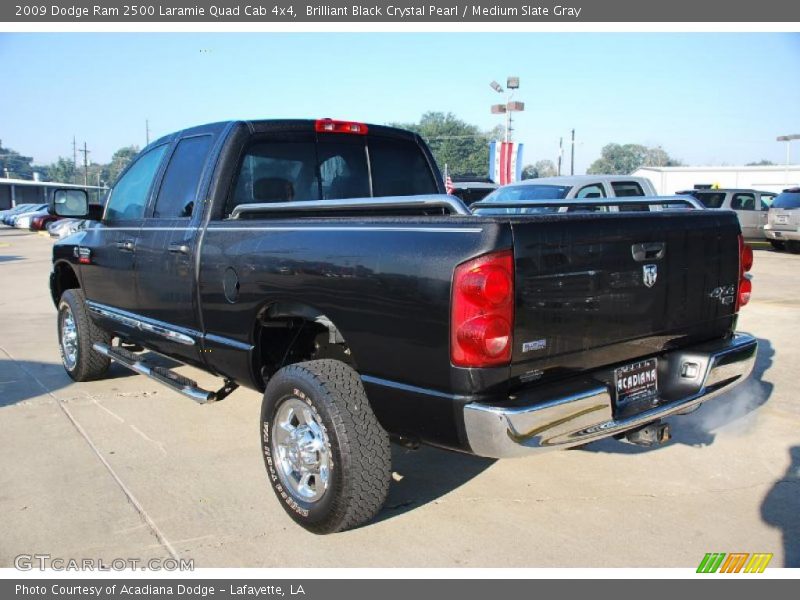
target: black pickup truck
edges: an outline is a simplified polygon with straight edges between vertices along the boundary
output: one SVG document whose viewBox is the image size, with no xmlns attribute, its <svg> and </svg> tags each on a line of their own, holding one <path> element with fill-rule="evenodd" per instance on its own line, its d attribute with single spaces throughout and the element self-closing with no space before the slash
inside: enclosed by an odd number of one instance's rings
<svg viewBox="0 0 800 600">
<path fill-rule="evenodd" d="M 734 332 L 739 308 L 749 300 L 751 252 L 743 243 L 734 212 L 697 210 L 690 199 L 593 200 L 609 210 L 565 213 L 528 202 L 522 215 L 516 204 L 478 203 L 471 209 L 445 193 L 440 173 L 425 143 L 415 134 L 393 128 L 325 119 L 218 123 L 189 129 L 157 140 L 142 151 L 112 187 L 102 218 L 54 246 L 50 288 L 58 313 L 58 333 L 64 368 L 77 382 L 102 377 L 112 360 L 153 378 L 203 403 L 224 398 L 240 384 L 263 392 L 260 430 L 268 479 L 289 516 L 312 532 L 327 533 L 355 527 L 370 520 L 383 505 L 391 477 L 389 437 L 410 444 L 423 443 L 489 457 L 506 457 L 580 445 L 609 435 L 644 445 L 663 442 L 670 433 L 663 417 L 690 411 L 749 376 L 756 354 L 756 339 Z M 145 349 L 218 375 L 221 388 L 209 392 L 185 377 L 156 364 Z M 50 211 L 66 216 L 91 217 L 83 192 L 57 189 Z"/>
</svg>

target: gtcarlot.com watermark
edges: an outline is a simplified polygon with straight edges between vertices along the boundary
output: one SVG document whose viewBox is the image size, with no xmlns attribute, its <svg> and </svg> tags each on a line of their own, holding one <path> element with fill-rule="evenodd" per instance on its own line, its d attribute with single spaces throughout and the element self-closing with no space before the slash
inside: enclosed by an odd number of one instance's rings
<svg viewBox="0 0 800 600">
<path fill-rule="evenodd" d="M 15 568 L 21 571 L 42 570 L 65 571 L 120 571 L 131 570 L 154 571 L 194 571 L 194 559 L 154 558 L 144 560 L 135 558 L 115 558 L 111 559 L 89 558 L 73 558 L 55 557 L 49 554 L 20 554 L 15 557 L 14 564 Z"/>
</svg>

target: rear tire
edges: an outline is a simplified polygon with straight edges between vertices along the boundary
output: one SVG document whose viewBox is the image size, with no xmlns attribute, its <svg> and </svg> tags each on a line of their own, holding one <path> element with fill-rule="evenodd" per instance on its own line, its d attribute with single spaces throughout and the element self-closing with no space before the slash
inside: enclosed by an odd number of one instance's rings
<svg viewBox="0 0 800 600">
<path fill-rule="evenodd" d="M 785 250 L 785 243 L 782 241 L 774 240 L 770 240 L 770 243 L 773 249 L 777 251 L 781 251 Z"/>
<path fill-rule="evenodd" d="M 68 289 L 61 296 L 58 308 L 58 329 L 59 347 L 64 368 L 72 379 L 80 382 L 101 378 L 108 369 L 111 360 L 93 349 L 94 343 L 111 344 L 111 335 L 96 325 L 89 317 L 83 292 L 79 289 Z"/>
<path fill-rule="evenodd" d="M 800 254 L 800 242 L 794 240 L 792 241 L 787 242 L 787 247 L 788 251 L 794 254 Z"/>
<path fill-rule="evenodd" d="M 261 416 L 262 447 L 269 481 L 282 506 L 292 519 L 309 531 L 319 534 L 333 533 L 358 527 L 370 521 L 382 507 L 388 491 L 391 475 L 391 461 L 388 435 L 378 422 L 371 408 L 359 376 L 352 368 L 340 361 L 325 359 L 294 364 L 281 369 L 270 379 L 263 397 Z"/>
</svg>

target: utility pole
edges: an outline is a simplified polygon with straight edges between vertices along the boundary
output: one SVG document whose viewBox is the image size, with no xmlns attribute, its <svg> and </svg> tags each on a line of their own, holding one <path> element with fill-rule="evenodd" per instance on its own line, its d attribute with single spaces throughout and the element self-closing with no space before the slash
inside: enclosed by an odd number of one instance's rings
<svg viewBox="0 0 800 600">
<path fill-rule="evenodd" d="M 146 119 L 146 145 L 149 145 L 150 141 L 150 136 L 149 121 L 150 120 Z"/>
<path fill-rule="evenodd" d="M 77 174 L 77 147 L 75 135 L 73 135 L 73 139 L 72 143 L 73 149 L 73 166 L 72 183 L 76 183 L 75 179 Z"/>
<path fill-rule="evenodd" d="M 574 176 L 574 169 L 575 147 L 575 129 L 571 129 L 571 155 L 570 174 Z"/>
<path fill-rule="evenodd" d="M 557 168 L 557 172 L 558 176 L 561 176 L 562 163 L 563 149 L 563 137 L 560 137 L 559 142 L 559 149 L 557 163 L 558 167 Z"/>
<path fill-rule="evenodd" d="M 87 148 L 86 142 L 84 142 L 84 146 L 82 150 L 79 150 L 79 152 L 83 153 L 84 171 L 84 185 L 88 185 L 88 154 L 91 152 Z"/>
</svg>

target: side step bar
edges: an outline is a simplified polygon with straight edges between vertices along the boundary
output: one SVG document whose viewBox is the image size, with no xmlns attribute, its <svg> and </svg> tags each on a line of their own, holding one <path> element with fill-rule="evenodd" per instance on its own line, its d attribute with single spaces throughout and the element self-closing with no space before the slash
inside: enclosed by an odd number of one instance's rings
<svg viewBox="0 0 800 600">
<path fill-rule="evenodd" d="M 235 390 L 238 385 L 226 379 L 223 387 L 215 392 L 205 390 L 199 387 L 196 382 L 173 371 L 164 367 L 148 365 L 146 361 L 132 352 L 120 347 L 110 347 L 104 344 L 97 343 L 93 345 L 93 349 L 120 364 L 137 373 L 145 375 L 196 401 L 201 404 L 222 400 Z"/>
</svg>

